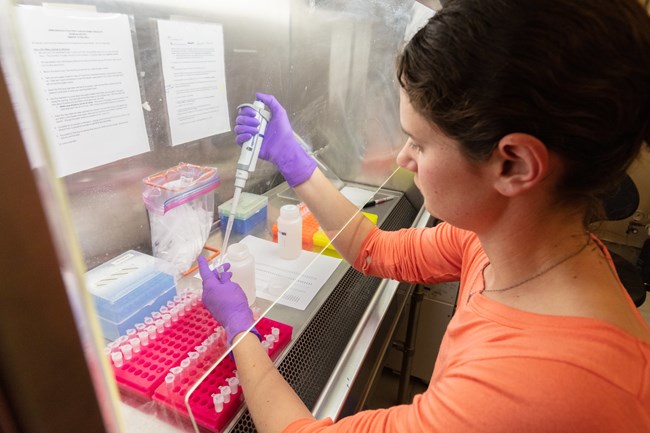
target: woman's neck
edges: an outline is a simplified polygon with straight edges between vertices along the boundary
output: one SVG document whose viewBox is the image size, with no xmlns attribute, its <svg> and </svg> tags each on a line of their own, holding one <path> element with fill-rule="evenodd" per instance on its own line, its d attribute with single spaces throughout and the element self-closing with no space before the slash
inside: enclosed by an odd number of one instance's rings
<svg viewBox="0 0 650 433">
<path fill-rule="evenodd" d="M 513 308 L 539 314 L 586 317 L 607 322 L 650 344 L 650 333 L 634 311 L 634 307 L 619 281 L 612 264 L 606 258 L 606 254 L 595 240 L 586 243 L 591 237 L 582 226 L 582 218 L 557 215 L 547 215 L 543 218 L 532 218 L 495 228 L 488 234 L 479 234 L 479 238 L 490 261 L 490 265 L 484 271 L 484 296 Z M 517 286 L 509 290 L 502 290 L 513 286 Z"/>
<path fill-rule="evenodd" d="M 498 290 L 516 285 L 542 272 L 557 272 L 572 259 L 573 254 L 580 254 L 589 238 L 583 225 L 581 216 L 555 213 L 548 213 L 535 218 L 529 214 L 526 218 L 512 218 L 497 226 L 487 234 L 479 234 L 479 238 L 490 261 L 490 268 L 486 275 L 486 290 Z"/>
</svg>

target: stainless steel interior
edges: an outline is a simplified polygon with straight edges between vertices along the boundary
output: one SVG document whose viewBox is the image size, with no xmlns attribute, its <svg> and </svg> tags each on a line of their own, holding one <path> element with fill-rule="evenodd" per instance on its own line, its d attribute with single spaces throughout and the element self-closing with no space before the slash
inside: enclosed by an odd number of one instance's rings
<svg viewBox="0 0 650 433">
<path fill-rule="evenodd" d="M 86 403 L 103 416 L 104 426 L 98 426 L 96 416 L 83 427 L 84 431 L 140 431 L 141 426 L 122 422 L 115 384 L 100 353 L 102 341 L 97 339 L 97 326 L 88 294 L 84 290 L 83 273 L 129 249 L 152 253 L 148 216 L 142 200 L 142 178 L 184 162 L 217 168 L 222 182 L 216 193 L 215 207 L 232 197 L 235 166 L 239 153 L 232 131 L 172 146 L 168 124 L 156 20 L 177 20 L 216 23 L 223 25 L 225 74 L 231 126 L 239 103 L 252 102 L 256 90 L 274 94 L 286 108 L 294 128 L 328 170 L 347 184 L 357 184 L 373 190 L 380 186 L 401 196 L 381 222 L 389 230 L 409 226 L 422 201 L 408 172 L 396 171 L 395 156 L 403 143 L 398 114 L 398 89 L 394 72 L 395 55 L 421 17 L 417 12 L 422 6 L 414 1 L 368 0 L 250 0 L 235 2 L 111 1 L 73 0 L 64 7 L 128 15 L 149 148 L 147 152 L 62 177 L 56 177 L 37 101 L 27 75 L 26 49 L 16 27 L 15 8 L 23 5 L 42 6 L 42 1 L 0 1 L 0 50 L 3 78 L 11 99 L 3 98 L 3 109 L 18 116 L 3 118 L 8 128 L 20 132 L 6 141 L 13 151 L 30 158 L 14 182 L 28 184 L 39 194 L 25 195 L 26 207 L 44 211 L 43 231 L 32 231 L 28 225 L 16 227 L 24 238 L 53 244 L 45 258 L 32 249 L 21 249 L 23 262 L 7 261 L 7 266 L 19 266 L 22 276 L 30 274 L 29 260 L 43 260 L 49 267 L 40 277 L 53 282 L 44 299 L 69 300 L 70 309 L 55 309 L 76 332 L 68 342 L 77 348 L 70 352 L 70 366 L 87 365 L 78 385 L 71 383 L 67 389 L 70 411 Z M 347 338 L 366 313 L 379 281 L 351 271 L 334 275 L 332 294 L 319 301 L 318 309 L 301 323 L 296 348 L 286 352 L 280 370 L 312 405 L 348 344 Z M 282 186 L 283 180 L 270 163 L 260 163 L 245 189 L 262 195 Z M 326 363 L 319 363 L 313 377 L 293 378 L 302 363 L 314 363 L 314 338 L 321 338 L 325 331 L 337 342 Z M 15 345 L 2 343 L 6 358 L 16 361 L 40 352 L 55 353 L 62 339 L 53 334 L 25 354 Z M 2 377 L 19 386 L 31 373 L 2 369 Z M 27 399 L 52 391 L 55 383 L 27 389 Z M 48 330 L 51 317 L 34 317 L 34 325 Z M 337 319 L 350 301 L 356 305 L 354 314 L 345 314 L 345 322 Z M 6 299 L 12 308 L 33 298 L 19 297 Z M 43 404 L 28 404 L 29 411 L 40 415 Z M 4 400 L 12 387 L 2 387 L 0 394 Z M 211 236 L 219 236 L 218 224 L 214 223 Z M 65 418 L 66 410 L 59 411 L 57 420 Z"/>
<path fill-rule="evenodd" d="M 151 253 L 147 215 L 141 196 L 143 178 L 182 162 L 217 167 L 222 183 L 216 192 L 216 206 L 232 197 L 235 165 L 239 152 L 232 131 L 171 147 L 166 110 L 156 19 L 180 19 L 223 24 L 228 105 L 232 124 L 239 104 L 252 101 L 256 91 L 274 94 L 290 115 L 294 129 L 336 175 L 343 180 L 378 186 L 395 170 L 395 156 L 403 141 L 398 119 L 398 94 L 394 71 L 394 59 L 402 43 L 414 9 L 413 1 L 320 1 L 278 0 L 268 4 L 250 0 L 250 7 L 233 6 L 228 3 L 93 1 L 74 2 L 100 11 L 123 13 L 131 16 L 132 36 L 142 100 L 151 110 L 143 110 L 151 151 L 67 176 L 62 179 L 69 202 L 69 207 L 87 267 L 91 269 L 128 248 Z M 261 163 L 247 185 L 246 191 L 262 194 L 283 181 L 271 164 Z M 411 176 L 400 171 L 386 187 L 404 192 L 412 187 Z"/>
</svg>

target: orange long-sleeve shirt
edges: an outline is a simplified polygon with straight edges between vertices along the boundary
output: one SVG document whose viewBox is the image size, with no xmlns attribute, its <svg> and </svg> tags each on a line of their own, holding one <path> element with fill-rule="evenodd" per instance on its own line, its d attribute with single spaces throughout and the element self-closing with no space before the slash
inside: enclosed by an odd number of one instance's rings
<svg viewBox="0 0 650 433">
<path fill-rule="evenodd" d="M 408 229 L 395 232 L 385 232 L 375 229 L 365 241 L 354 266 L 365 273 L 410 282 L 461 281 L 457 310 L 444 336 L 429 387 L 424 393 L 415 397 L 412 403 L 381 410 L 363 411 L 334 423 L 329 418 L 322 420 L 300 419 L 286 427 L 285 433 L 306 432 L 483 432 L 496 433 L 607 432 L 650 433 L 650 345 L 605 322 L 588 318 L 542 315 L 516 310 L 479 295 L 468 296 L 483 286 L 481 271 L 488 260 L 475 234 L 443 224 L 431 229 Z M 630 300 L 630 307 L 642 322 L 640 316 Z"/>
</svg>

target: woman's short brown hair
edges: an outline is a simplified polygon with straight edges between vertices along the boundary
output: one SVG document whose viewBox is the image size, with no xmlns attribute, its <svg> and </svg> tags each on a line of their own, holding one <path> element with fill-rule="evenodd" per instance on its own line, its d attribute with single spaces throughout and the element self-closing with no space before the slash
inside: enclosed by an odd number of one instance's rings
<svg viewBox="0 0 650 433">
<path fill-rule="evenodd" d="M 595 210 L 599 195 L 618 183 L 639 152 L 643 141 L 650 141 L 650 17 L 635 0 L 449 0 L 409 42 L 398 58 L 397 77 L 415 109 L 461 145 L 467 156 L 476 160 L 487 158 L 503 135 L 514 132 L 528 133 L 543 141 L 549 150 L 561 155 L 566 164 L 566 173 L 558 188 L 558 200 L 579 200 L 591 211 Z"/>
</svg>

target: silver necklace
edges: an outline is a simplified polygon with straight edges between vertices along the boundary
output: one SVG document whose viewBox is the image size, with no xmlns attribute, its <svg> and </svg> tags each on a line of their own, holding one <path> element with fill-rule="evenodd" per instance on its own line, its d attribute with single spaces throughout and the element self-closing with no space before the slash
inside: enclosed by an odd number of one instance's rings
<svg viewBox="0 0 650 433">
<path fill-rule="evenodd" d="M 588 232 L 587 242 L 576 251 L 564 257 L 558 261 L 523 280 L 507 287 L 495 289 L 485 289 L 476 291 L 469 294 L 468 298 L 468 302 L 474 294 L 488 292 L 502 292 L 514 289 L 539 277 L 545 274 L 569 260 L 580 254 L 591 242 L 591 237 Z M 480 274 L 482 274 L 491 263 L 488 261 L 483 267 Z"/>
</svg>

